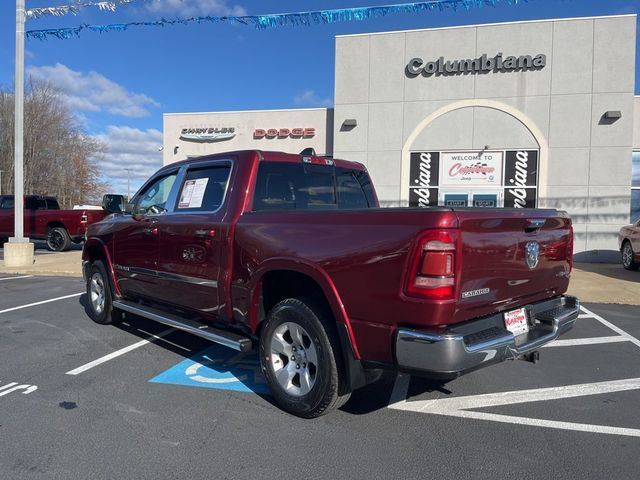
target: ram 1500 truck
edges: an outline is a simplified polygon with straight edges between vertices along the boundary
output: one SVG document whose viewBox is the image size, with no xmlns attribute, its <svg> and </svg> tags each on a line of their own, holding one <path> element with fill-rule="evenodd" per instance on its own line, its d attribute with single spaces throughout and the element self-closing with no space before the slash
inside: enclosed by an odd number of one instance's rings
<svg viewBox="0 0 640 480">
<path fill-rule="evenodd" d="M 92 223 L 102 220 L 108 213 L 103 210 L 61 210 L 55 197 L 34 195 L 24 196 L 24 235 L 30 238 L 46 240 L 47 246 L 52 251 L 60 252 L 68 250 L 72 243 L 79 243 L 83 241 L 88 226 Z M 14 195 L 2 195 L 0 199 L 0 246 L 14 235 Z"/>
<path fill-rule="evenodd" d="M 241 351 L 258 348 L 262 369 L 275 399 L 284 410 L 303 417 L 315 417 L 345 402 L 352 391 L 374 380 L 384 368 L 449 379 L 502 360 L 529 356 L 571 328 L 578 317 L 579 300 L 565 294 L 572 269 L 573 232 L 570 217 L 564 212 L 546 209 L 416 208 L 379 208 L 375 190 L 362 163 L 272 152 L 242 151 L 196 158 L 165 166 L 149 179 L 132 199 L 131 212 L 117 212 L 89 228 L 82 256 L 91 318 L 102 325 L 120 321 L 125 313 L 137 314 Z"/>
</svg>

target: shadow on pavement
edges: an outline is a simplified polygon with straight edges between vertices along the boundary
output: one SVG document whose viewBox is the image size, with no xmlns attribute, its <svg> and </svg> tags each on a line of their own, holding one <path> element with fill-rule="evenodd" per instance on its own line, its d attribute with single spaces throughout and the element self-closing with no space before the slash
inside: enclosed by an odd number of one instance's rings
<svg viewBox="0 0 640 480">
<path fill-rule="evenodd" d="M 620 263 L 616 264 L 580 263 L 575 263 L 574 268 L 581 271 L 593 273 L 615 279 L 633 282 L 640 282 L 640 271 L 634 271 L 626 270 Z"/>
<path fill-rule="evenodd" d="M 162 337 L 165 341 L 149 338 L 153 335 L 158 336 L 170 327 L 127 313 L 124 322 L 101 328 L 116 328 L 139 339 L 148 339 L 158 346 L 183 358 L 184 360 L 150 378 L 150 382 L 251 393 L 258 395 L 276 407 L 261 372 L 259 360 L 255 350 L 246 354 L 215 344 L 196 336 L 180 331 L 176 331 Z M 353 415 L 365 415 L 388 407 L 397 376 L 396 371 L 384 371 L 377 381 L 353 392 L 351 398 L 340 410 Z M 447 382 L 412 377 L 408 397 L 418 396 L 424 393 L 436 391 L 447 394 L 452 393 L 444 388 Z M 84 309 L 90 322 L 87 294 L 79 296 L 79 303 Z"/>
</svg>

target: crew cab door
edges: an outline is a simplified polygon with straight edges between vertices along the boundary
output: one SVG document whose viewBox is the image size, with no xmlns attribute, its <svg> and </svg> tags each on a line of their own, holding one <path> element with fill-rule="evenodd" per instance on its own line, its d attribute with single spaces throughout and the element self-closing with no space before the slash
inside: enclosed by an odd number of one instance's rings
<svg viewBox="0 0 640 480">
<path fill-rule="evenodd" d="M 178 186 L 175 208 L 172 213 L 162 216 L 159 221 L 161 247 L 159 252 L 158 281 L 163 291 L 163 302 L 197 311 L 208 316 L 220 317 L 221 297 L 219 283 L 223 281 L 224 271 L 222 252 L 226 244 L 228 233 L 225 222 L 226 209 L 224 202 L 232 168 L 231 161 L 221 160 L 189 166 Z"/>
<path fill-rule="evenodd" d="M 124 216 L 118 220 L 114 233 L 113 267 L 120 290 L 125 297 L 154 299 L 163 298 L 164 293 L 158 284 L 157 269 L 159 254 L 159 221 L 167 212 L 167 206 L 175 196 L 173 192 L 178 170 L 165 172 L 149 181 L 134 198 L 132 214 Z"/>
</svg>

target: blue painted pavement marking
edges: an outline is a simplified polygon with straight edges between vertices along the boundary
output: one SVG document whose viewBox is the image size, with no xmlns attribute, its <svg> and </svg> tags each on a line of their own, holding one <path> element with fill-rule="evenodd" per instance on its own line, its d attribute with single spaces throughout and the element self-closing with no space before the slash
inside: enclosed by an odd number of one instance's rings
<svg viewBox="0 0 640 480">
<path fill-rule="evenodd" d="M 168 370 L 149 380 L 150 382 L 157 383 L 171 384 L 255 393 L 260 394 L 268 394 L 269 390 L 262 373 L 256 352 L 241 353 L 219 345 L 214 345 L 181 362 Z"/>
</svg>

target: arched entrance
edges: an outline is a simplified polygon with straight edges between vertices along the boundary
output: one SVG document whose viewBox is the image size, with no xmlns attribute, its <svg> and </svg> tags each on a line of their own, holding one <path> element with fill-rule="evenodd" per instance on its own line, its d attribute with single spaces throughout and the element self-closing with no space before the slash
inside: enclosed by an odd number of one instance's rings
<svg viewBox="0 0 640 480">
<path fill-rule="evenodd" d="M 536 199 L 545 197 L 548 156 L 548 142 L 543 132 L 531 118 L 515 107 L 496 100 L 476 99 L 454 102 L 444 106 L 426 116 L 413 130 L 403 145 L 401 171 L 401 204 L 430 205 L 439 204 L 456 205 L 456 196 L 461 204 L 498 206 L 497 201 L 502 205 L 519 207 L 532 206 Z M 470 109 L 468 117 L 472 118 L 474 109 L 484 111 L 484 117 L 512 124 L 527 135 L 526 145 L 513 145 L 509 132 L 502 132 L 503 138 L 498 144 L 475 149 L 446 148 L 441 145 L 433 149 L 425 145 L 438 144 L 438 140 L 428 136 L 430 126 L 434 128 L 446 118 L 462 113 L 463 109 Z M 470 129 L 475 132 L 472 120 Z M 451 128 L 459 127 L 454 123 Z M 492 131 L 501 130 L 493 127 Z"/>
</svg>

